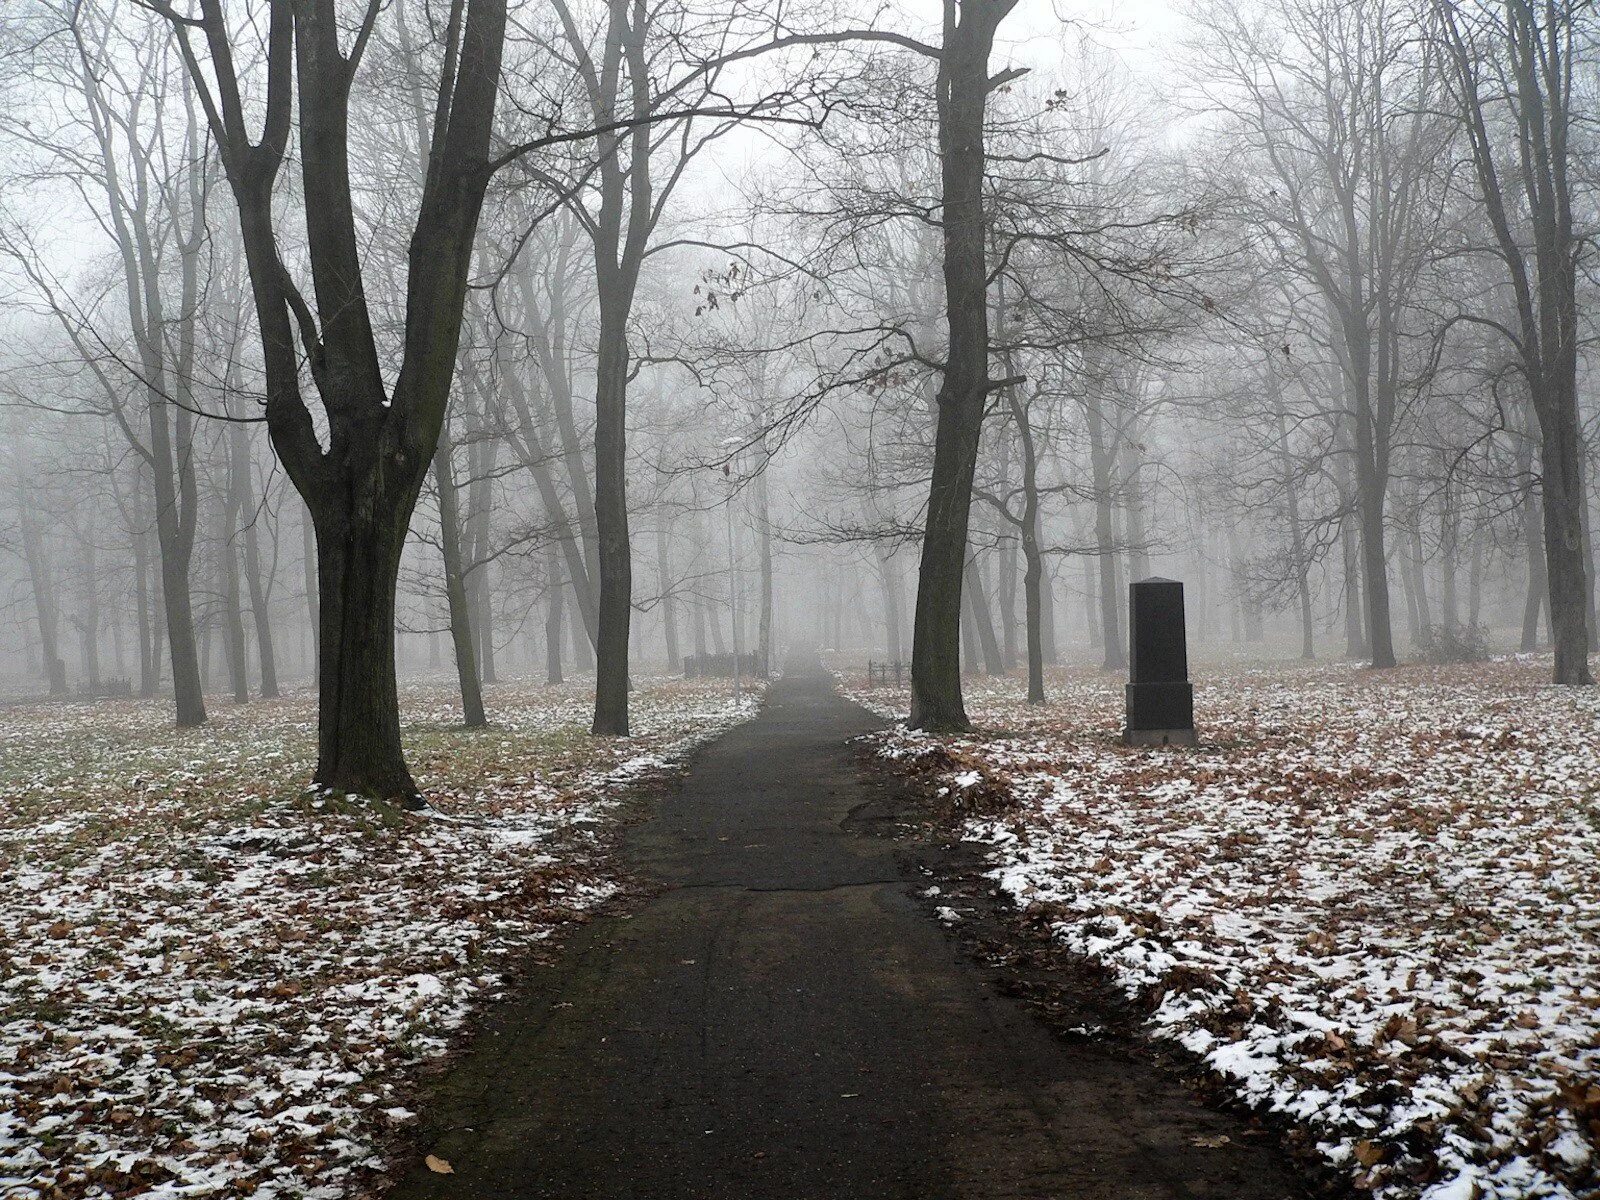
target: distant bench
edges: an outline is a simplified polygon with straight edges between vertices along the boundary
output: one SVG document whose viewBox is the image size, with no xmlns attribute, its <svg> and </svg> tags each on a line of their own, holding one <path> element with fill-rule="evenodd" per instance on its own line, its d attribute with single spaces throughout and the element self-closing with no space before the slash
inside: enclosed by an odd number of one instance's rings
<svg viewBox="0 0 1600 1200">
<path fill-rule="evenodd" d="M 900 688 L 909 674 L 909 664 L 900 661 L 888 662 L 877 662 L 870 659 L 867 665 L 867 679 L 868 687 L 889 686 L 892 678 L 893 685 Z"/>
</svg>

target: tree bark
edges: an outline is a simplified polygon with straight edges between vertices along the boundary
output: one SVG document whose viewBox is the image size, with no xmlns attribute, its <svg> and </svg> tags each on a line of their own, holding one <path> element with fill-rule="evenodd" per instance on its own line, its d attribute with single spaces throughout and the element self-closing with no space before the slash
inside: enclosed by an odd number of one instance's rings
<svg viewBox="0 0 1600 1200">
<path fill-rule="evenodd" d="M 661 605 L 664 639 L 669 671 L 674 674 L 681 673 L 683 664 L 678 637 L 675 590 L 676 584 L 672 575 L 670 559 L 670 549 L 665 526 L 665 513 L 658 511 L 656 526 L 656 544 L 658 577 L 661 594 Z"/>
<path fill-rule="evenodd" d="M 487 724 L 474 641 L 471 606 L 465 579 L 462 551 L 462 525 L 452 460 L 452 444 L 448 428 L 441 432 L 434 458 L 434 471 L 441 525 L 441 543 L 449 623 L 462 701 L 465 728 L 481 728 Z"/>
<path fill-rule="evenodd" d="M 600 585 L 597 609 L 596 696 L 592 733 L 601 736 L 626 736 L 629 731 L 628 696 L 629 685 L 628 650 L 632 603 L 631 546 L 626 491 L 626 398 L 628 359 L 626 323 L 632 299 L 631 283 L 613 278 L 601 265 L 601 312 L 596 372 L 595 483 L 595 508 L 598 536 Z M 626 296 L 615 294 L 623 285 L 628 287 Z"/>
<path fill-rule="evenodd" d="M 937 89 L 941 183 L 943 262 L 948 343 L 937 405 L 934 454 L 919 573 L 913 643 L 910 726 L 929 731 L 958 731 L 970 728 L 962 697 L 959 650 L 962 583 L 965 570 L 972 489 L 984 413 L 990 388 L 986 232 L 983 198 L 986 102 L 993 85 L 987 67 L 997 28 L 1016 0 L 945 0 L 944 37 L 939 59 Z"/>
<path fill-rule="evenodd" d="M 248 658 L 242 608 L 242 591 L 235 534 L 240 524 L 239 493 L 230 480 L 219 517 L 214 548 L 221 584 L 223 647 L 233 698 L 236 703 L 246 703 L 249 699 L 249 683 Z"/>
<path fill-rule="evenodd" d="M 565 587 L 561 572 L 561 561 L 552 544 L 546 551 L 546 592 L 547 610 L 545 623 L 546 679 L 548 686 L 564 683 L 562 660 L 562 640 L 563 606 Z"/>
</svg>

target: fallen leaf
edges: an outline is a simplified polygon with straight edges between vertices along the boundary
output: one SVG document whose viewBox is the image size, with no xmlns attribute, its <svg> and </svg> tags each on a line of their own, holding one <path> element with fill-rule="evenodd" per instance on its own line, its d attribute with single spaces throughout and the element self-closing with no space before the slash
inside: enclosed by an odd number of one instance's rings
<svg viewBox="0 0 1600 1200">
<path fill-rule="evenodd" d="M 454 1174 L 454 1168 L 448 1160 L 430 1154 L 425 1157 L 425 1164 L 429 1171 L 438 1174 Z"/>
</svg>

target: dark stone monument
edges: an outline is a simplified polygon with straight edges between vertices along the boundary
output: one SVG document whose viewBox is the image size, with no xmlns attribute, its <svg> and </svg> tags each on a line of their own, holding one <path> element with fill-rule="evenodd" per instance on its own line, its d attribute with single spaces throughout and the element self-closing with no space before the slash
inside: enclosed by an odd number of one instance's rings
<svg viewBox="0 0 1600 1200">
<path fill-rule="evenodd" d="M 1193 717 L 1193 688 L 1188 679 L 1182 582 L 1152 576 L 1129 585 L 1130 680 L 1126 686 L 1126 723 L 1123 740 L 1130 745 L 1196 745 Z"/>
</svg>

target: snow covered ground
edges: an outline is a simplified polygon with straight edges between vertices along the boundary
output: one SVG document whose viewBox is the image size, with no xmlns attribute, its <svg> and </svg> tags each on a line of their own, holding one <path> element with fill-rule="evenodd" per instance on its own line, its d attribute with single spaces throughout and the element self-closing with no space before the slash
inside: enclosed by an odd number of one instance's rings
<svg viewBox="0 0 1600 1200">
<path fill-rule="evenodd" d="M 1303 1123 L 1327 1158 L 1360 1188 L 1386 1200 L 1573 1200 L 1600 1194 L 1600 692 L 1547 687 L 1548 661 L 1509 660 L 1479 666 L 1370 672 L 1339 665 L 1233 668 L 1196 679 L 1200 750 L 1130 750 L 1118 744 L 1122 679 L 1089 669 L 1054 672 L 1048 708 L 1029 711 L 1019 680 L 969 681 L 968 709 L 985 733 L 937 740 L 899 729 L 877 736 L 879 752 L 932 777 L 971 840 L 988 845 L 993 879 L 1021 907 L 1036 911 L 1066 946 L 1108 969 L 1160 1035 L 1195 1051 L 1247 1101 Z M 906 696 L 841 672 L 850 693 L 885 715 L 904 717 Z"/>
<path fill-rule="evenodd" d="M 406 1106 L 421 1065 L 443 1053 L 474 1003 L 492 994 L 513 962 L 614 892 L 603 853 L 627 783 L 667 773 L 697 743 L 754 712 L 754 696 L 735 709 L 724 686 L 644 680 L 633 696 L 634 738 L 608 743 L 585 737 L 590 696 L 576 687 L 491 689 L 491 730 L 465 733 L 446 689 L 417 687 L 403 697 L 412 767 L 435 805 L 434 813 L 405 817 L 313 799 L 302 790 L 313 748 L 314 711 L 307 697 L 218 708 L 206 729 L 175 732 L 167 703 L 135 701 L 23 706 L 0 710 L 0 1197 L 353 1196 L 379 1173 L 386 1136 L 413 1119 Z"/>
</svg>

